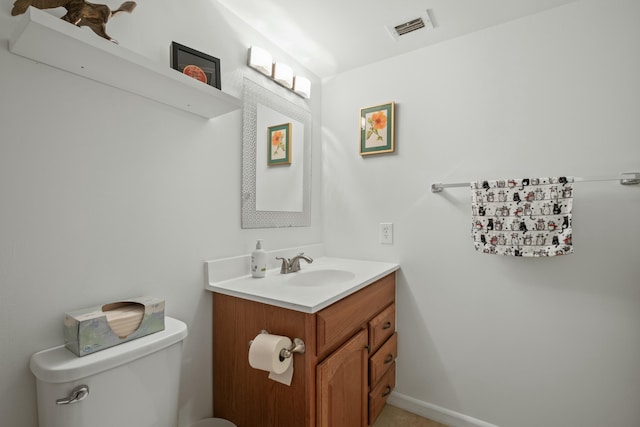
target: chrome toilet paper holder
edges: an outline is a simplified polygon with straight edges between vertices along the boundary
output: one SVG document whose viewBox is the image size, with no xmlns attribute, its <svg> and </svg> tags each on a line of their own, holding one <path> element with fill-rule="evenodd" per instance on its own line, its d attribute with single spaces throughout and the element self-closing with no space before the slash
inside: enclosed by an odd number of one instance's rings
<svg viewBox="0 0 640 427">
<path fill-rule="evenodd" d="M 290 357 L 295 353 L 304 354 L 306 350 L 305 344 L 303 340 L 299 338 L 292 338 L 292 345 L 288 348 L 281 348 L 279 355 L 280 359 L 283 360 Z M 267 330 L 263 329 L 258 333 L 263 334 L 270 334 Z M 249 347 L 250 347 L 254 340 L 249 340 Z"/>
</svg>

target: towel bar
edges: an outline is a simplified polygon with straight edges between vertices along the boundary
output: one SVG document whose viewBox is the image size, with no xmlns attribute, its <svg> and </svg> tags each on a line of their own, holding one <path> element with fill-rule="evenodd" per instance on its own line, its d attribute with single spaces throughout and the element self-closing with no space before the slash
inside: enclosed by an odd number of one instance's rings
<svg viewBox="0 0 640 427">
<path fill-rule="evenodd" d="M 616 176 L 590 177 L 574 177 L 574 182 L 587 182 L 610 181 L 619 181 L 621 185 L 636 185 L 640 184 L 640 172 L 629 172 L 627 173 L 622 173 Z M 470 187 L 470 182 L 461 182 L 459 183 L 435 183 L 431 185 L 431 191 L 434 193 L 438 193 L 442 192 L 444 188 L 465 187 Z"/>
</svg>

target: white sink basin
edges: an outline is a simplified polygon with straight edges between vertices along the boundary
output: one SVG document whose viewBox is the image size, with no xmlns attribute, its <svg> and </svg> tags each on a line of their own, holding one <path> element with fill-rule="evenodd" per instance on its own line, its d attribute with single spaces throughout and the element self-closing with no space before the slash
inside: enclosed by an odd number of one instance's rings
<svg viewBox="0 0 640 427">
<path fill-rule="evenodd" d="M 341 283 L 355 279 L 355 274 L 350 271 L 335 269 L 323 269 L 319 270 L 303 271 L 295 273 L 291 273 L 291 277 L 287 279 L 286 284 L 292 286 L 322 286 Z"/>
<path fill-rule="evenodd" d="M 310 264 L 303 264 L 300 272 L 286 274 L 280 274 L 280 267 L 268 270 L 265 278 L 254 278 L 248 275 L 221 281 L 207 283 L 205 288 L 214 292 L 307 313 L 314 313 L 355 292 L 398 269 L 400 265 L 393 263 L 326 257 L 318 257 Z M 244 257 L 238 260 L 230 259 L 239 265 L 239 270 L 244 271 L 248 268 L 248 258 Z"/>
</svg>

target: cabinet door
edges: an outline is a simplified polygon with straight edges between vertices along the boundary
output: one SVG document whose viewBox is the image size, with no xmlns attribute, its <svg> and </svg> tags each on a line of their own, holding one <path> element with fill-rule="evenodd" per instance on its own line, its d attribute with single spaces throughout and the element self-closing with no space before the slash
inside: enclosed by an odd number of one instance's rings
<svg viewBox="0 0 640 427">
<path fill-rule="evenodd" d="M 367 360 L 368 356 L 366 348 L 368 342 L 367 329 L 362 330 L 336 350 L 317 366 L 317 401 L 318 427 L 350 427 L 367 426 Z"/>
</svg>

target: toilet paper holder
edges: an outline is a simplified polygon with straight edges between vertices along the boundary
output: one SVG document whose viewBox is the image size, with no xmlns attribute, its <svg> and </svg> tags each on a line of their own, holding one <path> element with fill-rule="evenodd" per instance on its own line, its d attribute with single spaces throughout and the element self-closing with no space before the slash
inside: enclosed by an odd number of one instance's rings
<svg viewBox="0 0 640 427">
<path fill-rule="evenodd" d="M 306 350 L 305 344 L 303 340 L 299 338 L 293 338 L 292 340 L 293 342 L 290 348 L 284 348 L 280 350 L 279 356 L 281 360 L 291 357 L 295 353 L 304 354 Z M 258 333 L 263 334 L 270 334 L 267 330 L 263 329 Z M 250 347 L 254 340 L 249 340 L 249 347 Z"/>
</svg>

